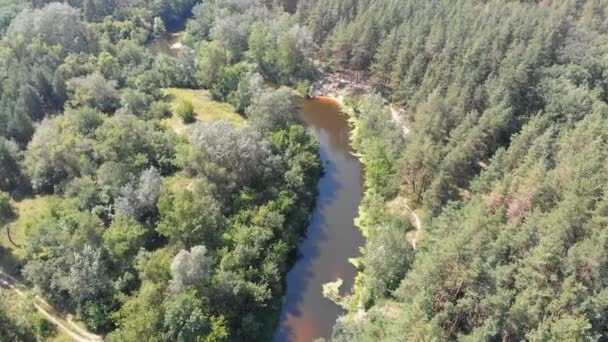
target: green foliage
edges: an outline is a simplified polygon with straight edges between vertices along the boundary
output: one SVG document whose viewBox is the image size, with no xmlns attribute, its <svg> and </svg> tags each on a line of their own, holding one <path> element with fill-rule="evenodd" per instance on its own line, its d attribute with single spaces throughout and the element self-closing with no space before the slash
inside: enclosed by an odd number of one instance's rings
<svg viewBox="0 0 608 342">
<path fill-rule="evenodd" d="M 107 0 L 71 1 L 67 4 L 36 1 L 32 9 L 24 2 L 6 0 L 0 3 L 0 31 L 5 32 L 0 67 L 0 213 L 10 197 L 27 193 L 29 180 L 35 192 L 54 192 L 61 201 L 49 214 L 27 228 L 23 275 L 53 303 L 76 314 L 94 329 L 109 333 L 110 341 L 194 340 L 215 341 L 261 340 L 269 336 L 267 319 L 278 310 L 289 261 L 311 211 L 321 167 L 314 138 L 295 123 L 296 105 L 290 89 L 264 90 L 263 80 L 305 88 L 315 77 L 310 57 L 333 69 L 351 71 L 404 111 L 390 112 L 380 95 L 368 95 L 355 104 L 353 145 L 365 161 L 367 193 L 359 222 L 368 237 L 354 298 L 365 305 L 366 315 L 339 320 L 334 339 L 339 340 L 519 340 L 595 340 L 606 335 L 605 261 L 607 86 L 606 4 L 604 0 L 565 1 L 313 0 L 297 3 L 297 13 L 289 15 L 271 1 L 178 1 L 130 2 L 118 6 Z M 201 87 L 246 115 L 249 122 L 240 128 L 224 123 L 193 125 L 190 139 L 181 139 L 156 121 L 168 113 L 160 87 Z M 12 340 L 42 339 L 47 333 L 44 325 L 20 320 L 0 305 L 0 336 Z M 177 27 L 192 9 L 193 17 L 186 25 L 185 47 L 177 56 L 151 55 L 144 43 Z M 428 213 L 415 255 L 406 238 L 409 211 L 386 204 L 396 197 Z M 178 171 L 190 181 L 184 189 L 163 190 L 163 177 Z M 184 109 L 183 121 L 194 120 L 192 103 Z"/>
<path fill-rule="evenodd" d="M 41 325 L 43 320 L 37 316 L 31 303 L 28 301 L 21 303 L 17 303 L 9 297 L 7 291 L 0 293 L 0 341 L 4 342 L 23 341 L 31 341 L 42 338 L 48 337 L 45 331 L 41 331 L 35 328 Z"/>
<path fill-rule="evenodd" d="M 170 240 L 167 248 L 140 252 L 135 260 L 135 268 L 144 284 L 136 293 L 126 299 L 114 317 L 119 328 L 108 336 L 112 339 L 143 338 L 152 339 L 161 337 L 176 340 L 191 340 L 195 334 L 202 341 L 217 341 L 259 339 L 269 334 L 264 322 L 257 319 L 278 310 L 276 299 L 282 294 L 281 278 L 288 270 L 288 253 L 296 246 L 313 204 L 316 184 L 321 168 L 317 153 L 318 144 L 303 127 L 295 125 L 272 133 L 262 145 L 252 145 L 258 151 L 260 146 L 276 158 L 284 158 L 280 181 L 275 178 L 256 178 L 255 190 L 242 182 L 232 190 L 240 195 L 234 197 L 221 193 L 222 201 L 214 199 L 216 187 L 205 178 L 211 175 L 204 168 L 224 168 L 233 172 L 252 171 L 240 164 L 246 161 L 251 152 L 246 148 L 232 156 L 235 145 L 244 148 L 243 140 L 263 138 L 253 131 L 237 130 L 225 124 L 205 125 L 198 138 L 193 138 L 193 148 L 209 147 L 200 157 L 203 164 L 192 164 L 195 180 L 183 190 L 166 190 L 159 201 L 160 218 L 155 229 Z M 104 232 L 104 240 L 109 246 L 124 246 L 109 243 L 108 236 L 119 236 L 118 227 L 133 227 L 137 223 L 116 217 L 110 229 Z M 242 141 L 226 150 L 216 151 L 217 146 L 227 147 L 222 142 L 238 138 Z M 162 309 L 148 310 L 161 304 L 156 298 L 162 298 Z M 170 251 L 184 248 L 176 254 Z M 139 312 L 138 317 L 132 317 L 134 312 Z"/>
<path fill-rule="evenodd" d="M 194 16 L 187 24 L 187 41 L 199 45 L 199 79 L 205 87 L 210 88 L 217 80 L 221 68 L 246 61 L 257 66 L 261 75 L 266 79 L 277 83 L 295 85 L 299 80 L 315 78 L 314 71 L 305 55 L 305 50 L 312 48 L 313 44 L 311 35 L 306 27 L 299 25 L 279 8 L 274 8 L 266 1 L 257 0 L 232 4 L 220 2 L 208 2 L 195 6 L 193 12 Z"/>
<path fill-rule="evenodd" d="M 33 327 L 32 329 L 38 340 L 45 340 L 55 336 L 57 332 L 57 328 L 54 324 L 43 318 L 42 313 L 37 315 L 31 315 L 33 319 L 32 323 Z"/>
<path fill-rule="evenodd" d="M 34 128 L 30 119 L 25 112 L 18 107 L 16 107 L 14 111 L 3 115 L 3 122 L 6 122 L 6 126 L 4 128 L 5 133 L 4 134 L 8 139 L 13 139 L 22 144 L 27 143 L 31 137 L 34 131 Z"/>
<path fill-rule="evenodd" d="M 26 248 L 28 262 L 24 268 L 23 273 L 27 279 L 41 288 L 52 300 L 62 304 L 65 308 L 76 308 L 80 312 L 89 313 L 92 305 L 97 307 L 98 315 L 80 315 L 91 327 L 98 329 L 107 329 L 108 324 L 107 317 L 109 309 L 107 303 L 112 301 L 112 291 L 109 279 L 110 273 L 100 244 L 103 227 L 102 222 L 95 216 L 89 213 L 83 213 L 70 209 L 64 209 L 58 208 L 52 215 L 37 222 L 27 233 L 28 237 Z"/>
<path fill-rule="evenodd" d="M 126 89 L 122 94 L 120 99 L 120 103 L 124 112 L 135 115 L 139 117 L 151 117 L 162 118 L 164 115 L 164 113 L 157 114 L 155 113 L 150 113 L 152 109 L 151 97 L 143 92 L 135 90 L 130 89 Z"/>
<path fill-rule="evenodd" d="M 14 214 L 14 213 L 11 201 L 11 197 L 8 193 L 4 192 L 0 192 L 0 222 L 3 222 L 11 218 Z"/>
<path fill-rule="evenodd" d="M 211 260 L 207 255 L 207 247 L 200 245 L 191 248 L 190 251 L 182 250 L 176 255 L 171 263 L 171 272 L 172 278 L 170 282 L 170 290 L 174 293 L 182 293 L 189 289 L 203 289 L 209 282 L 211 270 Z"/>
<path fill-rule="evenodd" d="M 250 66 L 244 63 L 240 63 L 235 65 L 222 67 L 220 70 L 214 85 L 211 88 L 211 92 L 215 100 L 226 100 L 233 97 L 238 88 L 240 83 L 245 77 L 250 69 Z"/>
<path fill-rule="evenodd" d="M 387 198 L 395 195 L 398 190 L 398 185 L 395 178 L 398 172 L 397 167 L 397 162 L 404 147 L 404 141 L 401 129 L 393 120 L 388 108 L 384 105 L 383 100 L 379 95 L 373 94 L 362 98 L 355 114 L 356 126 L 353 142 L 355 148 L 363 154 L 363 159 L 366 166 L 366 184 L 370 190 L 376 192 Z"/>
<path fill-rule="evenodd" d="M 147 230 L 138 223 L 138 222 L 131 218 L 120 216 L 113 218 L 112 223 L 108 229 L 103 232 L 103 242 L 114 262 L 130 265 L 137 252 L 144 246 Z"/>
<path fill-rule="evenodd" d="M 367 271 L 364 285 L 366 290 L 370 291 L 371 296 L 377 298 L 384 298 L 397 288 L 404 277 L 408 272 L 414 258 L 414 251 L 409 241 L 405 238 L 410 226 L 399 221 L 376 226 L 373 232 L 370 232 L 366 246 L 366 251 L 363 259 L 364 267 Z"/>
<path fill-rule="evenodd" d="M 167 331 L 167 338 L 174 341 L 196 341 L 202 338 L 209 333 L 211 323 L 209 318 L 201 301 L 192 290 L 178 295 L 167 305 L 164 321 L 165 327 Z"/>
<path fill-rule="evenodd" d="M 260 92 L 253 98 L 250 106 L 246 112 L 248 118 L 254 128 L 264 134 L 269 132 L 287 128 L 290 124 L 296 120 L 297 106 L 292 90 L 286 87 L 282 87 L 277 90 L 267 90 Z"/>
<path fill-rule="evenodd" d="M 135 264 L 135 268 L 137 269 L 140 279 L 146 282 L 156 283 L 159 284 L 166 283 L 171 279 L 170 266 L 172 258 L 171 252 L 164 248 L 160 248 L 152 252 L 142 251 L 138 254 Z"/>
<path fill-rule="evenodd" d="M 161 218 L 157 230 L 161 235 L 168 237 L 172 241 L 188 248 L 197 244 L 204 244 L 208 246 L 216 246 L 218 240 L 222 233 L 223 219 L 218 203 L 212 197 L 202 194 L 196 194 L 191 191 L 186 190 L 175 193 L 168 192 L 160 198 L 158 206 Z"/>
<path fill-rule="evenodd" d="M 254 186 L 261 189 L 267 180 L 281 171 L 280 161 L 273 153 L 267 140 L 259 133 L 248 127 L 237 127 L 230 123 L 222 121 L 211 123 L 201 123 L 193 128 L 190 139 L 191 146 L 179 156 L 183 169 L 191 174 L 203 176 L 218 189 L 210 189 L 218 199 L 233 195 L 238 189 L 248 186 Z"/>
<path fill-rule="evenodd" d="M 36 2 L 33 9 L 10 1 L 0 4 L 0 31 L 7 29 L 0 59 L 0 177 L 1 208 L 9 197 L 52 192 L 56 201 L 45 214 L 30 223 L 24 231 L 22 275 L 58 310 L 73 314 L 91 329 L 117 341 L 154 340 L 214 341 L 259 340 L 269 336 L 272 322 L 265 318 L 276 314 L 290 255 L 295 248 L 312 207 L 315 185 L 320 172 L 316 141 L 300 126 L 292 127 L 294 111 L 292 98 L 282 104 L 280 112 L 270 113 L 270 125 L 261 133 L 244 124 L 242 129 L 223 123 L 201 129 L 192 125 L 193 139 L 184 140 L 157 120 L 171 115 L 162 87 L 196 88 L 203 85 L 217 98 L 230 102 L 243 115 L 264 90 L 260 69 L 247 56 L 250 24 L 270 16 L 281 34 L 271 33 L 277 39 L 268 51 L 280 45 L 290 50 L 282 55 L 273 53 L 273 63 L 282 62 L 274 75 L 284 83 L 295 82 L 302 68 L 288 63 L 305 62 L 301 42 L 292 22 L 270 8 L 270 3 L 202 3 L 195 8 L 196 22 L 187 23 L 188 29 L 212 40 L 208 42 L 197 41 L 196 34 L 184 33 L 186 47 L 174 56 L 154 55 L 145 45 L 153 36 L 162 36 L 180 26 L 194 4 L 192 0 L 176 1 L 134 2 L 117 6 L 108 0 L 86 0 L 67 3 Z M 1 336 L 14 340 L 44 339 L 52 333 L 44 323 L 28 316 L 30 323 L 24 324 L 1 312 Z M 192 183 L 183 189 L 164 189 L 163 178 L 177 172 Z M 188 122 L 195 121 L 193 103 L 179 105 L 175 114 Z"/>
<path fill-rule="evenodd" d="M 193 88 L 198 87 L 198 82 L 196 78 L 197 64 L 196 58 L 193 51 L 186 49 L 181 49 L 176 58 L 163 55 L 157 56 L 153 65 L 153 70 L 151 70 L 149 76 L 152 82 L 163 88 L 170 87 Z"/>
<path fill-rule="evenodd" d="M 15 16 L 23 9 L 27 6 L 27 2 L 20 0 L 4 0 L 0 2 L 0 33 L 4 34 L 6 30 Z"/>
<path fill-rule="evenodd" d="M 177 137 L 163 129 L 146 114 L 147 100 L 155 97 L 146 90 L 122 89 L 121 108 L 111 117 L 100 112 L 98 104 L 89 101 L 85 108 L 80 104 L 60 115 L 42 121 L 25 154 L 25 164 L 37 191 L 52 191 L 66 198 L 45 217 L 31 226 L 27 233 L 25 277 L 40 288 L 49 300 L 66 310 L 74 312 L 92 329 L 105 332 L 114 329 L 108 336 L 109 340 L 161 339 L 167 336 L 182 336 L 204 328 L 206 341 L 240 340 L 269 334 L 266 320 L 258 321 L 255 317 L 266 317 L 277 310 L 276 301 L 282 294 L 281 278 L 288 270 L 288 255 L 295 247 L 312 207 L 317 177 L 321 174 L 316 142 L 301 126 L 292 126 L 291 116 L 282 117 L 274 129 L 286 127 L 278 132 L 268 129 L 266 137 L 248 127 L 240 128 L 224 123 L 196 126 L 179 159 L 192 178 L 192 185 L 179 191 L 162 190 L 162 176 L 174 171 Z M 261 78 L 247 70 L 247 81 L 239 81 L 233 91 L 245 107 L 262 89 Z M 178 294 L 188 289 L 195 289 L 196 300 L 204 304 L 201 316 L 194 310 L 177 308 L 168 315 L 164 310 Z M 175 255 L 177 248 L 188 248 L 190 257 L 197 255 L 199 243 L 208 247 L 202 258 L 187 259 L 182 252 Z M 181 313 L 201 322 L 179 323 Z M 194 269 L 205 265 L 201 278 L 193 277 Z M 75 70 L 79 64 L 75 58 L 69 68 Z M 263 269 L 263 277 L 256 275 L 255 269 Z M 92 74 L 85 64 L 83 74 Z M 244 322 L 241 316 L 243 309 L 247 316 Z M 133 112 L 140 118 L 124 113 Z M 242 289 L 235 293 L 230 288 Z"/>
<path fill-rule="evenodd" d="M 7 31 L 6 36 L 13 40 L 20 36 L 28 40 L 40 38 L 46 43 L 50 45 L 59 45 L 70 51 L 91 51 L 95 49 L 94 43 L 91 38 L 91 33 L 86 26 L 82 19 L 79 11 L 67 4 L 57 3 L 50 3 L 42 8 L 33 10 L 27 9 L 23 11 L 13 19 Z M 63 25 L 56 25 L 60 22 Z"/>
<path fill-rule="evenodd" d="M 225 50 L 219 42 L 214 41 L 207 44 L 203 44 L 199 49 L 198 55 L 199 65 L 197 72 L 197 77 L 199 81 L 204 87 L 209 88 L 217 81 L 220 71 L 225 66 L 227 58 Z"/>
<path fill-rule="evenodd" d="M 71 94 L 69 97 L 69 105 L 73 107 L 90 107 L 95 108 L 107 113 L 115 111 L 118 106 L 119 100 L 119 96 L 116 90 L 116 82 L 106 80 L 99 72 L 85 77 L 79 77 L 68 81 L 68 90 Z"/>
<path fill-rule="evenodd" d="M 164 21 L 159 17 L 155 17 L 153 23 L 153 31 L 155 36 L 159 37 L 163 37 L 166 35 L 167 31 Z"/>
<path fill-rule="evenodd" d="M 17 188 L 24 185 L 24 177 L 20 165 L 21 159 L 22 157 L 17 144 L 11 141 L 0 138 L 0 191 L 4 191 L 11 192 L 19 189 Z"/>
<path fill-rule="evenodd" d="M 67 182 L 77 177 L 95 174 L 98 185 L 113 194 L 117 194 L 123 186 L 132 181 L 146 168 L 152 165 L 163 174 L 174 170 L 175 138 L 170 132 L 166 132 L 152 122 L 147 122 L 130 115 L 117 115 L 109 118 L 89 109 L 73 111 L 42 122 L 26 151 L 25 164 L 35 190 L 50 192 L 62 190 Z"/>
<path fill-rule="evenodd" d="M 253 100 L 259 93 L 263 91 L 263 79 L 260 74 L 256 73 L 250 71 L 250 72 L 242 77 L 238 84 L 238 87 L 236 91 L 229 95 L 228 101 L 233 105 L 238 113 L 245 114 L 246 109 L 250 106 Z"/>
<path fill-rule="evenodd" d="M 181 99 L 175 107 L 175 114 L 186 124 L 193 123 L 196 116 L 194 110 L 194 106 L 192 102 L 186 99 Z"/>
<path fill-rule="evenodd" d="M 145 282 L 137 293 L 125 299 L 125 301 L 120 310 L 113 314 L 113 318 L 117 323 L 117 329 L 107 336 L 108 341 L 162 341 L 161 325 L 164 314 L 162 303 L 164 289 L 162 285 L 148 282 Z"/>
</svg>

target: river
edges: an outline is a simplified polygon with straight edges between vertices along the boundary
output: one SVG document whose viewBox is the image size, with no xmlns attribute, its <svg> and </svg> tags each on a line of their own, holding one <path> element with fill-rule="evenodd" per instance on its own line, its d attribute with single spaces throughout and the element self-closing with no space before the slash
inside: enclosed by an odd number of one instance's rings
<svg viewBox="0 0 608 342">
<path fill-rule="evenodd" d="M 341 111 L 338 102 L 329 97 L 318 97 L 314 99 L 300 98 L 300 118 L 316 135 L 320 144 L 320 156 L 324 164 L 324 174 L 319 181 L 317 201 L 304 239 L 298 247 L 300 256 L 287 276 L 287 288 L 278 328 L 274 337 L 275 342 L 310 342 L 319 337 L 330 338 L 335 321 L 343 311 L 339 306 L 322 296 L 322 284 L 341 278 L 344 282 L 341 288 L 341 294 L 352 288 L 357 269 L 347 261 L 350 258 L 359 256 L 359 247 L 364 245 L 364 238 L 354 223 L 363 194 L 362 168 L 358 158 L 352 155 L 353 150 L 350 145 L 349 136 L 350 128 L 346 116 Z M 181 35 L 177 33 L 153 41 L 151 45 L 152 51 L 173 56 L 177 56 L 178 50 L 170 47 L 181 42 Z"/>
<path fill-rule="evenodd" d="M 330 338 L 334 323 L 343 310 L 335 304 L 322 296 L 322 284 L 343 278 L 342 293 L 351 289 L 357 269 L 347 260 L 359 255 L 359 247 L 364 244 L 364 239 L 353 221 L 358 214 L 358 206 L 363 195 L 362 168 L 358 159 L 353 155 L 349 140 L 350 128 L 346 116 L 341 113 L 338 103 L 331 98 L 319 97 L 314 99 L 300 99 L 300 117 L 313 131 L 320 143 L 320 155 L 323 162 L 325 172 L 318 184 L 318 195 L 315 209 L 312 215 L 305 238 L 299 246 L 300 257 L 287 275 L 287 292 L 285 296 L 278 329 L 275 335 L 275 341 L 309 342 L 319 337 Z"/>
</svg>

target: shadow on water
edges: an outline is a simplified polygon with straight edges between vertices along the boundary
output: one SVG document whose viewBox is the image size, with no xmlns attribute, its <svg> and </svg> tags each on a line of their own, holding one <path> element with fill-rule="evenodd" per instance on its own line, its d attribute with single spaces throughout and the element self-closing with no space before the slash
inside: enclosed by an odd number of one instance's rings
<svg viewBox="0 0 608 342">
<path fill-rule="evenodd" d="M 339 277 L 344 280 L 343 291 L 351 289 L 356 271 L 355 267 L 348 263 L 348 258 L 358 256 L 358 249 L 363 243 L 363 238 L 353 222 L 356 216 L 362 193 L 361 167 L 358 160 L 352 156 L 348 138 L 349 128 L 345 117 L 341 115 L 336 101 L 325 99 L 301 100 L 301 116 L 318 138 L 320 145 L 320 155 L 325 167 L 325 175 L 319 180 L 317 203 L 309 224 L 306 237 L 299 246 L 299 258 L 287 276 L 287 289 L 278 329 L 274 337 L 275 341 L 312 341 L 318 337 L 329 337 L 336 319 L 342 311 L 339 307 L 322 296 L 322 285 Z"/>
<path fill-rule="evenodd" d="M 305 319 L 300 304 L 304 299 L 304 295 L 310 286 L 315 274 L 314 263 L 312 262 L 320 256 L 319 244 L 328 239 L 327 233 L 323 229 L 323 225 L 326 219 L 325 215 L 319 208 L 325 207 L 335 199 L 335 195 L 339 190 L 339 183 L 336 177 L 336 167 L 326 157 L 322 147 L 319 152 L 324 163 L 324 175 L 319 181 L 318 188 L 319 194 L 323 194 L 317 199 L 316 208 L 310 220 L 307 230 L 305 238 L 299 246 L 299 251 L 298 260 L 287 276 L 288 289 L 287 294 L 284 299 L 284 305 L 281 320 L 282 321 L 287 317 L 295 317 L 301 319 Z M 284 341 L 291 340 L 295 337 L 293 327 L 282 325 L 276 336 L 275 340 Z"/>
</svg>

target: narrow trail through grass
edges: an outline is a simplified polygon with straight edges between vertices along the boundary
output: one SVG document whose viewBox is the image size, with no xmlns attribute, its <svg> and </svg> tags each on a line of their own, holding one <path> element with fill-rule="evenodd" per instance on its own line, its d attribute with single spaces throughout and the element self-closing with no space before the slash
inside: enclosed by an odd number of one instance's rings
<svg viewBox="0 0 608 342">
<path fill-rule="evenodd" d="M 104 338 L 87 331 L 72 321 L 71 318 L 63 318 L 54 310 L 50 304 L 38 296 L 33 296 L 33 305 L 40 314 L 47 320 L 59 328 L 73 340 L 79 342 L 99 342 L 104 341 Z M 1 271 L 0 272 L 0 285 L 5 288 L 13 291 L 20 297 L 26 300 L 32 296 L 27 293 L 31 290 L 15 278 Z"/>
</svg>

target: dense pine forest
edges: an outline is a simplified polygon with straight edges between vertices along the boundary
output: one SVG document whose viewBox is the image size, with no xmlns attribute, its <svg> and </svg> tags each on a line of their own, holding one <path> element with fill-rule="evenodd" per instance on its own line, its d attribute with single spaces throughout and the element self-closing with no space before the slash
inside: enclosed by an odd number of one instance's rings
<svg viewBox="0 0 608 342">
<path fill-rule="evenodd" d="M 35 292 L 52 307 L 72 315 L 90 331 L 113 341 L 272 341 L 285 289 L 285 276 L 295 259 L 315 201 L 316 185 L 322 171 L 316 138 L 299 122 L 297 95 L 306 95 L 311 86 L 328 75 L 347 75 L 372 91 L 345 95 L 342 102 L 353 123 L 352 145 L 365 164 L 365 192 L 357 222 L 365 236 L 355 286 L 332 298 L 347 310 L 335 325 L 332 341 L 538 341 L 605 340 L 608 333 L 608 0 L 525 1 L 473 0 L 152 0 L 71 0 L 63 2 L 0 0 L 0 272 L 5 286 L 11 278 L 30 291 L 24 301 L 12 291 L 0 291 L 0 341 L 49 340 L 62 333 L 35 309 Z M 183 46 L 169 54 L 155 51 L 150 46 L 179 32 Z"/>
<path fill-rule="evenodd" d="M 607 1 L 374 1 L 334 0 L 304 2 L 298 11 L 301 22 L 306 23 L 325 60 L 334 69 L 367 72 L 376 91 L 404 109 L 407 133 L 403 139 L 393 133 L 389 114 L 379 99 L 351 99 L 358 110 L 359 127 L 354 141 L 367 161 L 366 181 L 368 189 L 359 221 L 368 238 L 354 295 L 346 300 L 351 313 L 335 327 L 334 341 L 503 340 L 579 341 L 605 339 L 608 333 L 606 285 L 607 277 L 606 176 L 608 41 Z M 405 231 L 412 229 L 409 212 L 397 204 L 404 201 L 423 215 L 422 232 L 415 251 L 404 243 Z"/>
</svg>

